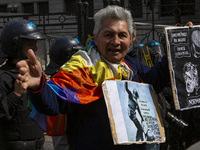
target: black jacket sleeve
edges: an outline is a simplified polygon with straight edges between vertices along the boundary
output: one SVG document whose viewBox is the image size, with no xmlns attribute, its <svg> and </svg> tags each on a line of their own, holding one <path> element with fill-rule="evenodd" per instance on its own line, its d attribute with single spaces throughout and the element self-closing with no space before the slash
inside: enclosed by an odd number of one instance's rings
<svg viewBox="0 0 200 150">
<path fill-rule="evenodd" d="M 20 106 L 20 101 L 21 101 L 19 97 L 14 93 L 14 82 L 13 78 L 6 74 L 1 74 L 0 79 L 0 119 L 1 121 L 5 119 L 9 120 L 10 119 L 12 118 L 15 112 Z"/>
<path fill-rule="evenodd" d="M 154 89 L 156 92 L 157 93 L 161 92 L 164 88 L 165 87 L 170 83 L 170 77 L 168 63 L 167 56 L 165 55 L 160 62 L 157 63 L 152 67 L 147 66 L 139 62 L 134 61 L 130 56 L 126 56 L 125 59 L 125 60 L 134 72 L 135 73 L 140 77 L 142 81 L 139 82 L 142 82 L 147 83 L 153 85 Z"/>
</svg>

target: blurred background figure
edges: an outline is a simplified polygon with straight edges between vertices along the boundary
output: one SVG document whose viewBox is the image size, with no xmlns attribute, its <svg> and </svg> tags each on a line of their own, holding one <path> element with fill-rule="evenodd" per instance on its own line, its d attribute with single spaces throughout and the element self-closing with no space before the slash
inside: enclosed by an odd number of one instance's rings
<svg viewBox="0 0 200 150">
<path fill-rule="evenodd" d="M 50 46 L 49 52 L 50 62 L 45 71 L 45 74 L 49 76 L 50 77 L 54 75 L 58 71 L 60 67 L 68 61 L 69 61 L 72 55 L 80 49 L 84 48 L 77 38 L 73 38 L 72 36 L 60 36 L 55 39 Z M 52 137 L 53 142 L 54 150 L 69 150 L 69 146 L 68 142 L 67 133 L 65 132 L 64 135 L 59 135 L 61 133 L 57 131 L 58 135 L 53 136 Z M 67 117 L 66 114 L 61 114 L 57 116 L 49 116 L 52 120 L 56 119 L 57 122 L 62 121 Z M 57 127 L 54 127 L 54 129 L 59 129 L 58 125 Z M 66 130 L 67 127 L 65 127 L 65 131 Z M 59 124 L 60 123 L 56 124 L 59 125 Z"/>
<path fill-rule="evenodd" d="M 144 44 L 150 48 L 150 53 L 153 65 L 154 64 L 155 64 L 159 61 L 160 61 L 162 57 L 165 53 L 161 45 L 158 41 L 154 40 L 151 40 L 148 42 Z"/>
</svg>

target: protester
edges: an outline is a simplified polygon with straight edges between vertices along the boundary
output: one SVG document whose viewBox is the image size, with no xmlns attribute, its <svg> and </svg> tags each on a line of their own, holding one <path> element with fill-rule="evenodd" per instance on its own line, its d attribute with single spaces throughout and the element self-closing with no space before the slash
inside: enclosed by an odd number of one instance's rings
<svg viewBox="0 0 200 150">
<path fill-rule="evenodd" d="M 114 145 L 112 136 L 106 107 L 101 87 L 102 81 L 111 79 L 114 80 L 130 80 L 138 82 L 142 82 L 152 84 L 156 92 L 159 93 L 169 81 L 169 75 L 167 58 L 165 55 L 161 62 L 152 67 L 149 67 L 135 61 L 130 57 L 126 55 L 131 44 L 133 32 L 133 20 L 130 11 L 118 6 L 109 6 L 95 13 L 94 18 L 95 24 L 93 33 L 96 46 L 88 46 L 76 53 L 65 65 L 61 67 L 58 73 L 53 76 L 49 82 L 45 82 L 40 63 L 36 59 L 36 58 L 31 48 L 28 52 L 28 60 L 16 63 L 20 73 L 17 78 L 22 82 L 22 90 L 30 89 L 30 97 L 31 101 L 36 108 L 38 112 L 50 115 L 56 115 L 62 113 L 67 113 L 68 120 L 68 134 L 70 149 L 79 150 L 113 150 L 132 149 L 130 150 L 155 149 L 146 146 L 152 144 L 149 144 Z"/>
<path fill-rule="evenodd" d="M 27 53 L 28 49 L 32 49 L 35 54 L 38 49 L 36 45 L 37 41 L 45 38 L 44 34 L 41 33 L 35 24 L 27 20 L 21 19 L 13 20 L 7 23 L 3 28 L 1 34 L 1 49 L 7 56 L 7 62 L 0 67 L 0 149 L 3 150 L 23 150 L 21 149 L 37 150 L 41 149 L 44 142 L 44 136 L 42 130 L 38 127 L 36 123 L 29 119 L 30 112 L 27 107 L 28 98 L 27 95 L 27 91 L 20 88 L 21 84 L 19 80 L 17 79 L 18 71 L 15 64 L 19 61 L 27 58 Z"/>
<path fill-rule="evenodd" d="M 46 74 L 52 76 L 57 73 L 59 69 L 65 62 L 69 61 L 72 55 L 80 49 L 83 48 L 83 47 L 77 38 L 73 38 L 72 36 L 59 36 L 61 37 L 57 37 L 50 46 L 49 52 L 50 62 L 45 71 Z M 52 136 L 54 150 L 69 150 L 68 138 L 67 137 L 66 133 L 63 135 L 59 135 Z M 57 116 L 52 116 L 52 117 L 56 117 L 58 120 L 64 116 L 66 114 L 61 114 Z M 54 119 L 55 122 L 55 118 Z"/>
</svg>

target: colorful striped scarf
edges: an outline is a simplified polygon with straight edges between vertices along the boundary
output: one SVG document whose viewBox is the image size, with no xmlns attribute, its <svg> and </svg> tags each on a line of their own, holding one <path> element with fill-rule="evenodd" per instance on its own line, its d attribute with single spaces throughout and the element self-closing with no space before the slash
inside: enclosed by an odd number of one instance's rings
<svg viewBox="0 0 200 150">
<path fill-rule="evenodd" d="M 103 96 L 101 85 L 104 80 L 122 80 L 122 78 L 128 80 L 132 79 L 133 75 L 132 71 L 126 64 L 123 59 L 120 64 L 113 64 L 107 61 L 101 56 L 96 48 L 97 47 L 87 46 L 83 50 L 79 50 L 76 54 L 72 56 L 70 60 L 60 68 L 59 72 L 53 76 L 49 82 L 46 84 L 51 87 L 54 92 L 64 101 L 80 104 L 86 104 L 90 103 L 99 99 Z M 56 135 L 53 133 L 48 133 L 47 129 L 48 124 L 46 125 L 42 123 L 42 129 L 47 132 L 47 134 L 52 135 Z M 55 129 L 54 124 L 50 123 L 54 129 Z M 43 118 L 43 120 L 49 120 L 44 118 Z M 60 125 L 61 123 L 55 123 Z M 33 115 L 32 119 L 35 117 Z"/>
</svg>

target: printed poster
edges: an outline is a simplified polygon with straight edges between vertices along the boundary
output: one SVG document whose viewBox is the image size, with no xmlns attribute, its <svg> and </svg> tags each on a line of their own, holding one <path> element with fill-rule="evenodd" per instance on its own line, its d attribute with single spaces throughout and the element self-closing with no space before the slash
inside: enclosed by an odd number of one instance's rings
<svg viewBox="0 0 200 150">
<path fill-rule="evenodd" d="M 161 118 L 160 114 L 157 100 L 157 96 L 152 87 L 147 84 L 143 84 L 135 82 L 123 80 L 123 81 L 107 80 L 102 83 L 102 87 L 107 107 L 111 128 L 113 139 L 115 144 L 131 144 L 136 143 L 134 144 L 149 143 L 160 143 L 165 142 L 165 138 L 164 129 Z"/>
<path fill-rule="evenodd" d="M 195 108 L 200 107 L 200 93 L 199 89 L 200 87 L 199 83 L 200 71 L 200 26 L 194 26 L 193 28 L 185 27 L 166 27 L 165 30 L 167 46 L 167 50 L 169 66 L 172 86 L 173 95 L 174 99 L 175 107 L 178 110 L 183 110 Z"/>
</svg>

